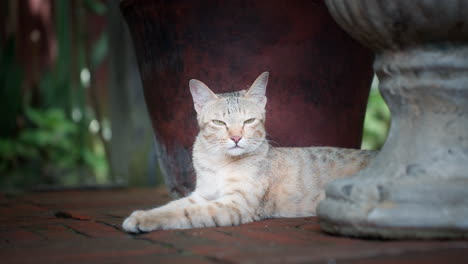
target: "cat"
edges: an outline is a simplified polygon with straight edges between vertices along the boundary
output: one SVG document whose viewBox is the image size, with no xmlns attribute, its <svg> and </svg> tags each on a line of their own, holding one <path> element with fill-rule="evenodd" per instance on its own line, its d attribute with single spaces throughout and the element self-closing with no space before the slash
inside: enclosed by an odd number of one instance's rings
<svg viewBox="0 0 468 264">
<path fill-rule="evenodd" d="M 266 138 L 265 123 L 265 108 L 267 100 L 265 95 L 269 73 L 264 71 L 254 82 L 249 89 L 225 94 L 215 94 L 202 82 L 194 79 L 190 80 L 189 86 L 193 99 L 200 131 L 196 137 L 193 149 L 193 163 L 196 174 L 196 188 L 191 194 L 160 207 L 145 211 L 141 210 L 134 211 L 123 223 L 123 229 L 128 232 L 138 233 L 161 229 L 181 229 L 237 225 L 268 218 L 314 216 L 317 204 L 324 198 L 324 185 L 330 181 L 353 174 L 365 167 L 376 152 L 372 151 L 326 147 L 292 148 L 272 147 Z"/>
</svg>

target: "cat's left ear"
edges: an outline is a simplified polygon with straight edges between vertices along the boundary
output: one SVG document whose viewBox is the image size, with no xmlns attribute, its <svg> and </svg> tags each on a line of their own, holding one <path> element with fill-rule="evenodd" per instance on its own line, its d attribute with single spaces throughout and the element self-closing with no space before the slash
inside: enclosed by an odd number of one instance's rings
<svg viewBox="0 0 468 264">
<path fill-rule="evenodd" d="M 265 97 L 266 91 L 266 89 L 268 81 L 269 76 L 269 72 L 263 72 L 254 82 L 246 93 L 244 97 L 252 99 L 254 100 L 263 107 L 265 107 L 267 100 L 266 95 Z"/>
</svg>

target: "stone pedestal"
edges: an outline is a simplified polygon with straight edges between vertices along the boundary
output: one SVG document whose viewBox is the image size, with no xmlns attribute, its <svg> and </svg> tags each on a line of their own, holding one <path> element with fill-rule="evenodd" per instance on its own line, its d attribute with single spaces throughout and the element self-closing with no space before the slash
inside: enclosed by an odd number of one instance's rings
<svg viewBox="0 0 468 264">
<path fill-rule="evenodd" d="M 387 141 L 379 154 L 366 169 L 351 177 L 333 182 L 326 188 L 326 199 L 319 204 L 318 214 L 321 219 L 321 226 L 325 231 L 342 235 L 387 238 L 468 238 L 468 1 L 462 0 L 445 1 L 369 0 L 326 0 L 327 5 L 334 19 L 351 35 L 374 50 L 376 54 L 374 69 L 380 79 L 380 90 L 392 113 L 392 123 Z"/>
</svg>

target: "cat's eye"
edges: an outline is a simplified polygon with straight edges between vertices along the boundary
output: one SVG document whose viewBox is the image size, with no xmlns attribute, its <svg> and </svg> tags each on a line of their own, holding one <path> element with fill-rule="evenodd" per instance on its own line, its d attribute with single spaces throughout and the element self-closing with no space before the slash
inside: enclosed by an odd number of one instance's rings
<svg viewBox="0 0 468 264">
<path fill-rule="evenodd" d="M 226 124 L 226 123 L 220 120 L 212 120 L 212 122 L 216 125 L 221 126 L 225 126 Z"/>
<path fill-rule="evenodd" d="M 250 124 L 254 122 L 255 120 L 255 118 L 250 118 L 252 119 L 249 119 L 245 121 L 244 120 L 244 124 Z"/>
</svg>

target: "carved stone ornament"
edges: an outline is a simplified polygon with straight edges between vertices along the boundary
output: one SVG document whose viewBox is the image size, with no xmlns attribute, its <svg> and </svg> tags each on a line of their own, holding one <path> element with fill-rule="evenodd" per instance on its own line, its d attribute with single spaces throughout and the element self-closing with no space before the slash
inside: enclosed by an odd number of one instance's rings
<svg viewBox="0 0 468 264">
<path fill-rule="evenodd" d="M 386 238 L 468 238 L 468 0 L 452 0 L 448 1 L 432 0 L 326 0 L 327 7 L 338 24 L 352 36 L 375 51 L 374 69 L 380 81 L 380 90 L 391 111 L 392 121 L 388 138 L 381 151 L 366 169 L 350 177 L 333 182 L 326 187 L 326 199 L 319 204 L 318 211 L 322 228 L 327 232 L 351 236 Z"/>
</svg>

